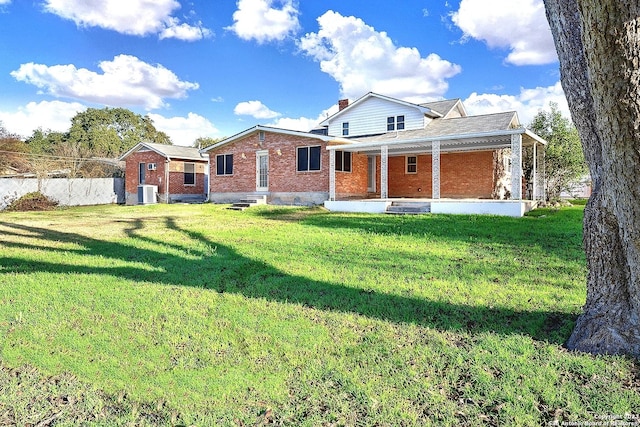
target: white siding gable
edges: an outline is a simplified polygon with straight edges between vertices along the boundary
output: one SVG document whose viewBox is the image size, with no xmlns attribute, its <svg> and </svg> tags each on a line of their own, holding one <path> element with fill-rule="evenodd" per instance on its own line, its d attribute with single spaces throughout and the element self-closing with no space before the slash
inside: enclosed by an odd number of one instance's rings
<svg viewBox="0 0 640 427">
<path fill-rule="evenodd" d="M 425 117 L 418 107 L 413 107 L 374 97 L 370 97 L 352 108 L 341 113 L 334 119 L 329 122 L 329 135 L 338 136 L 342 136 L 343 123 L 348 122 L 349 126 L 349 137 L 356 136 L 381 134 L 387 132 L 387 117 L 404 116 L 405 122 L 405 130 L 416 129 L 423 129 L 430 119 Z"/>
</svg>

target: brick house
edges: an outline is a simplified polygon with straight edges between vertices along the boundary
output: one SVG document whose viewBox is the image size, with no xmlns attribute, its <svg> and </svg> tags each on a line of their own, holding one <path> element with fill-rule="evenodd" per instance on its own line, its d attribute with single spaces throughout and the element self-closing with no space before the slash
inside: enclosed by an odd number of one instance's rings
<svg viewBox="0 0 640 427">
<path fill-rule="evenodd" d="M 207 153 L 202 153 L 196 148 L 150 143 L 140 143 L 120 157 L 120 161 L 125 161 L 125 200 L 127 205 L 136 204 L 162 202 L 167 203 L 182 201 L 206 201 L 208 188 L 209 159 Z"/>
<path fill-rule="evenodd" d="M 264 194 L 272 204 L 323 204 L 330 209 L 347 205 L 335 202 L 378 199 L 386 201 L 393 199 L 509 200 L 542 199 L 544 193 L 543 176 L 543 156 L 545 141 L 520 125 L 515 111 L 469 117 L 460 99 L 414 104 L 374 93 L 370 93 L 350 104 L 345 100 L 339 101 L 339 111 L 321 122 L 319 127 L 310 132 L 301 132 L 262 126 L 255 126 L 203 150 L 210 154 L 210 199 L 215 202 L 233 202 L 252 194 Z M 530 181 L 524 180 L 525 168 Z"/>
</svg>

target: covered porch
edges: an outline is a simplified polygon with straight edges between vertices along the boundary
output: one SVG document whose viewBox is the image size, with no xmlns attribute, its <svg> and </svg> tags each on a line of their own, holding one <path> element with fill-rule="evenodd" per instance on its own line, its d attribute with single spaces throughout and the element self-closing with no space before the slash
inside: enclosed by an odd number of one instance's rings
<svg viewBox="0 0 640 427">
<path fill-rule="evenodd" d="M 544 147 L 547 142 L 525 128 L 431 137 L 410 131 L 386 134 L 360 139 L 350 144 L 329 145 L 330 163 L 329 167 L 330 189 L 329 199 L 324 203 L 327 209 L 336 211 L 382 213 L 395 203 L 428 203 L 430 212 L 437 213 L 494 214 L 498 215 L 521 216 L 536 206 L 537 202 L 545 198 L 544 171 Z M 365 197 L 352 197 L 344 193 L 338 194 L 336 190 L 336 152 L 344 159 L 344 152 L 377 160 L 367 162 L 368 188 L 373 184 L 377 187 Z M 409 158 L 408 162 L 419 156 L 430 161 L 430 176 L 400 175 L 389 168 L 390 162 L 397 165 L 396 157 Z M 471 189 L 463 194 L 450 191 L 464 175 L 469 187 L 469 173 L 475 171 L 486 177 L 492 174 L 494 187 L 490 192 Z M 396 193 L 410 180 L 414 181 L 420 178 L 422 186 L 417 191 L 427 190 L 425 194 L 399 197 L 390 191 L 390 186 Z M 488 172 L 486 162 L 482 165 L 470 161 L 464 165 L 464 159 L 476 159 L 480 152 L 493 157 L 492 170 Z M 458 159 L 457 163 L 441 161 L 446 155 L 449 160 Z M 341 179 L 350 179 L 342 174 Z M 525 172 L 529 179 L 524 180 Z"/>
</svg>

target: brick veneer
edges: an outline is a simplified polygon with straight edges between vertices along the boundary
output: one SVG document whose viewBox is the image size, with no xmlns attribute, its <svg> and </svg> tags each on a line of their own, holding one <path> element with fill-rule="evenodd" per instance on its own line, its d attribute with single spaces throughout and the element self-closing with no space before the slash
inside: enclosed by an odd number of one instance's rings
<svg viewBox="0 0 640 427">
<path fill-rule="evenodd" d="M 327 192 L 329 187 L 329 154 L 326 148 L 326 143 L 317 139 L 266 132 L 264 141 L 259 141 L 257 132 L 217 149 L 210 151 L 211 167 L 210 172 L 212 193 L 237 193 L 242 192 L 251 193 L 256 191 L 256 152 L 261 151 L 268 151 L 268 188 L 270 192 Z M 321 171 L 297 172 L 297 147 L 321 146 Z M 233 154 L 233 175 L 216 176 L 217 155 Z"/>
<path fill-rule="evenodd" d="M 491 198 L 496 183 L 494 173 L 494 151 L 480 151 L 478 152 L 454 153 L 442 153 L 440 160 L 440 194 L 442 198 Z M 417 197 L 428 198 L 432 197 L 432 155 L 419 155 L 417 159 L 417 172 L 412 174 L 406 173 L 406 156 L 395 156 L 389 158 L 388 183 L 389 197 Z M 377 194 L 379 194 L 380 186 L 379 173 L 380 163 L 378 158 Z"/>
<path fill-rule="evenodd" d="M 259 134 L 255 132 L 231 143 L 210 151 L 211 166 L 210 173 L 212 194 L 248 194 L 256 191 L 256 153 L 260 151 L 268 151 L 269 159 L 269 193 L 329 193 L 329 153 L 326 149 L 327 143 L 315 138 L 295 135 L 288 135 L 265 131 L 263 141 L 259 141 Z M 461 153 L 441 153 L 441 197 L 458 198 L 491 198 L 496 183 L 494 175 L 494 153 L 489 151 Z M 394 156 L 389 158 L 388 180 L 390 197 L 432 197 L 432 179 L 431 164 L 432 160 L 430 155 L 419 155 L 416 174 L 406 174 L 406 156 Z M 336 198 L 359 197 L 367 197 L 367 155 L 352 153 L 352 172 L 336 172 Z M 321 171 L 297 172 L 297 148 L 305 146 L 321 146 Z M 217 155 L 233 154 L 233 175 L 216 175 Z M 376 190 L 378 197 L 380 190 L 380 156 L 376 157 Z"/>
</svg>

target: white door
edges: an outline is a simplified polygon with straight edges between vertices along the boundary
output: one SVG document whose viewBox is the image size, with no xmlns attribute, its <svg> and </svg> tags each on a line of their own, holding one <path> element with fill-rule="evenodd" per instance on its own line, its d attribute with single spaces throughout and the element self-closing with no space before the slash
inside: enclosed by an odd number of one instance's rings
<svg viewBox="0 0 640 427">
<path fill-rule="evenodd" d="M 368 156 L 368 170 L 367 179 L 368 187 L 367 192 L 376 192 L 376 156 Z"/>
<path fill-rule="evenodd" d="M 258 151 L 256 154 L 256 191 L 268 191 L 268 151 Z"/>
</svg>

